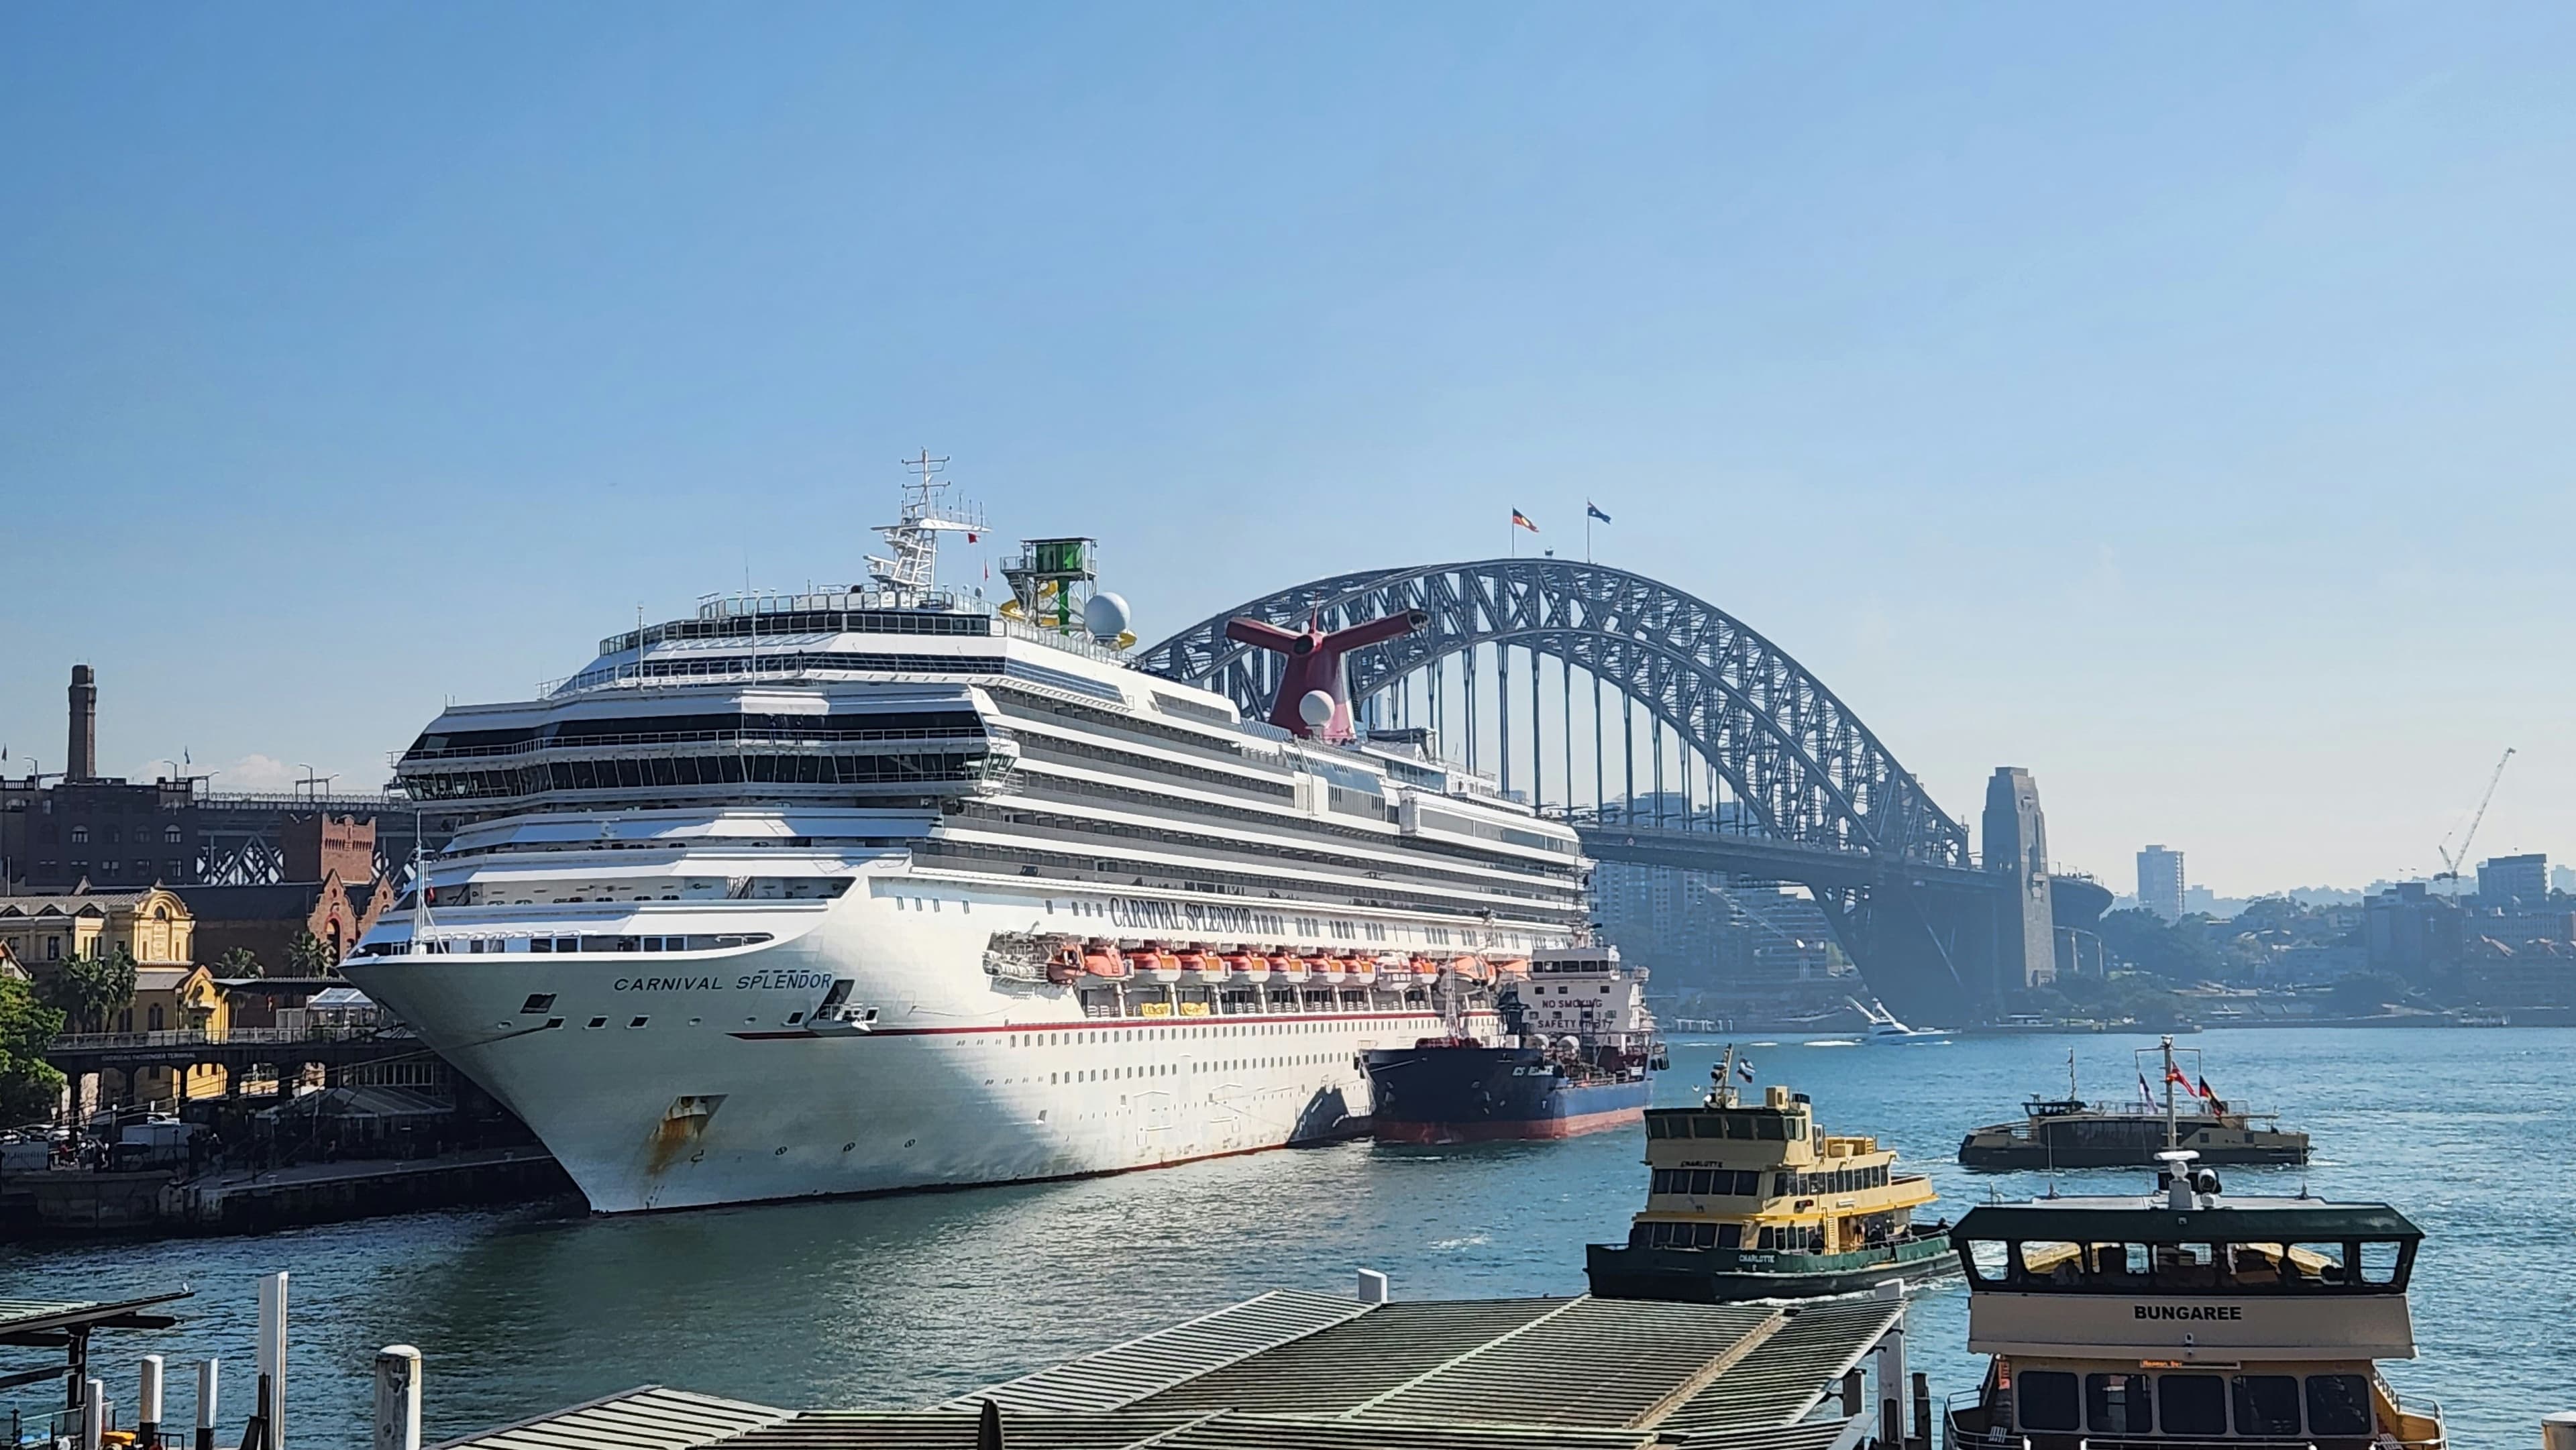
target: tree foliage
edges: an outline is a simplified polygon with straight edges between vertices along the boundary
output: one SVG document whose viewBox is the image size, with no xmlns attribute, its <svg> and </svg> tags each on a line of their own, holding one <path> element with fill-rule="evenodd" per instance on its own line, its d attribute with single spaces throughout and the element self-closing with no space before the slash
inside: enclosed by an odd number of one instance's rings
<svg viewBox="0 0 2576 1450">
<path fill-rule="evenodd" d="M 309 977 L 329 975 L 336 971 L 338 962 L 329 946 L 309 932 L 302 932 L 289 944 L 286 965 L 290 976 Z"/>
<path fill-rule="evenodd" d="M 2143 908 L 2106 913 L 2095 928 L 2111 955 L 2144 971 L 2172 981 L 2193 982 L 2217 976 L 2225 963 L 2221 952 L 2209 941 L 2204 918 L 2190 917 L 2170 923 Z"/>
<path fill-rule="evenodd" d="M 235 979 L 265 976 L 265 969 L 256 954 L 246 947 L 235 946 L 220 954 L 213 965 L 214 973 L 218 978 Z"/>
<path fill-rule="evenodd" d="M 43 1052 L 63 1027 L 63 1013 L 40 1002 L 29 984 L 10 978 L 0 978 L 0 1125 L 27 1123 L 51 1117 L 66 1083 L 63 1075 L 43 1058 Z"/>
<path fill-rule="evenodd" d="M 46 1004 L 62 1014 L 73 1025 L 85 1031 L 102 1031 L 113 1014 L 131 1005 L 135 994 L 138 964 L 129 947 L 121 943 L 104 956 L 79 957 L 63 963 L 44 992 Z"/>
</svg>

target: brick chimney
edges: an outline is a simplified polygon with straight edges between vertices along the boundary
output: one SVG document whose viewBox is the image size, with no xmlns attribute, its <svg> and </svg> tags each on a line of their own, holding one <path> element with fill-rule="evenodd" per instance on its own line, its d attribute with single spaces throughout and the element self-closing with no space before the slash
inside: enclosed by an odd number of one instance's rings
<svg viewBox="0 0 2576 1450">
<path fill-rule="evenodd" d="M 96 739 L 97 691 L 92 666 L 74 665 L 69 690 L 69 738 L 65 777 L 67 781 L 96 779 Z"/>
</svg>

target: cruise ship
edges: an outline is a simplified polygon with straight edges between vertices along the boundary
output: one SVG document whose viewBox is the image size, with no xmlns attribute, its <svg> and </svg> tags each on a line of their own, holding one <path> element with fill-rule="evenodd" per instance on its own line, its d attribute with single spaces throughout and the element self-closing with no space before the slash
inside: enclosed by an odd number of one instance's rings
<svg viewBox="0 0 2576 1450">
<path fill-rule="evenodd" d="M 1132 668 L 1124 602 L 1096 588 L 1093 540 L 1026 541 L 997 604 L 937 584 L 940 536 L 982 532 L 925 465 L 863 586 L 705 597 L 693 616 L 608 637 L 585 669 L 523 701 L 448 708 L 398 758 L 401 788 L 462 826 L 344 964 L 347 975 L 530 1125 L 602 1213 L 1067 1177 L 1153 1167 L 1340 1136 L 1366 1127 L 1368 1050 L 1437 1035 L 1494 1037 L 1493 984 L 1527 973 L 1531 954 L 1585 943 L 1584 870 L 1575 835 L 1449 764 L 1420 732 L 1374 736 L 1356 727 L 1338 661 L 1343 650 L 1422 625 L 1396 616 L 1332 635 L 1238 620 L 1236 637 L 1289 656 L 1271 718 L 1246 720 L 1231 700 Z"/>
</svg>

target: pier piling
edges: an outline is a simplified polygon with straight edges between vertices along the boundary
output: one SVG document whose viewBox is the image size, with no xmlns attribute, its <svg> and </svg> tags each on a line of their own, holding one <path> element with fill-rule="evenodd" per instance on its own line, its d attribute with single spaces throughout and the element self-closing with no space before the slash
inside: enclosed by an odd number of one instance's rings
<svg viewBox="0 0 2576 1450">
<path fill-rule="evenodd" d="M 211 1357 L 199 1362 L 197 1370 L 196 1414 L 193 1450 L 215 1450 L 214 1439 L 219 1407 L 218 1403 L 220 1359 Z"/>
<path fill-rule="evenodd" d="M 158 1450 L 163 1412 L 163 1380 L 165 1364 L 163 1357 L 157 1354 L 148 1354 L 141 1358 L 135 1445 L 138 1450 Z"/>
<path fill-rule="evenodd" d="M 421 1382 L 422 1353 L 415 1347 L 400 1343 L 380 1349 L 375 1361 L 375 1425 L 373 1450 L 420 1450 L 422 1439 Z"/>
</svg>

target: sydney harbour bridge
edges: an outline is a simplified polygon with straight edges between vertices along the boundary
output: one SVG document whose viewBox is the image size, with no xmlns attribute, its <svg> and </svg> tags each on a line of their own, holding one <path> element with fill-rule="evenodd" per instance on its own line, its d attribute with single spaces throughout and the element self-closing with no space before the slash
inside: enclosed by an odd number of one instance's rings
<svg viewBox="0 0 2576 1450">
<path fill-rule="evenodd" d="M 1229 695 L 1252 718 L 1266 714 L 1292 657 L 1229 637 L 1233 620 L 1328 632 L 1408 616 L 1411 628 L 1348 653 L 1348 694 L 1372 732 L 1422 730 L 1444 757 L 1495 776 L 1505 790 L 1576 826 L 1591 858 L 1807 888 L 1872 991 L 1903 1017 L 1948 1023 L 1993 1013 L 2005 994 L 2055 975 L 2058 902 L 2089 918 L 2109 898 L 2096 885 L 2052 878 L 2035 788 L 2025 771 L 2000 767 L 1989 781 L 1978 853 L 1965 823 L 1944 811 L 1851 708 L 1787 653 L 1731 615 L 1669 585 L 1614 567 L 1547 557 L 1377 569 L 1316 580 L 1228 609 L 1138 653 L 1142 669 Z"/>
</svg>

